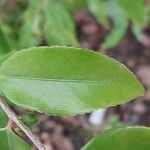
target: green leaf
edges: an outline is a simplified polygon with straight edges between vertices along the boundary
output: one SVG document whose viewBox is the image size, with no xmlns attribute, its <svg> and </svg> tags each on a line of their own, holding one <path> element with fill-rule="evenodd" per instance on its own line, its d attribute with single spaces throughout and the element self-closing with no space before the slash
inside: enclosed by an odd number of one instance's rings
<svg viewBox="0 0 150 150">
<path fill-rule="evenodd" d="M 146 7 L 144 5 L 144 0 L 117 0 L 118 3 L 122 8 L 127 15 L 133 22 L 134 23 L 140 25 L 144 25 L 146 21 Z"/>
<path fill-rule="evenodd" d="M 107 3 L 107 4 L 109 15 L 113 22 L 113 26 L 114 25 L 111 32 L 109 33 L 104 42 L 102 45 L 102 48 L 107 49 L 111 48 L 117 45 L 121 40 L 123 36 L 124 36 L 128 26 L 128 19 L 125 14 L 122 10 L 118 5 L 115 0 L 112 0 Z"/>
<path fill-rule="evenodd" d="M 31 150 L 28 144 L 24 142 L 21 138 L 14 134 L 13 132 L 6 129 L 0 129 L 0 148 L 3 150 Z"/>
<path fill-rule="evenodd" d="M 7 126 L 8 120 L 7 116 L 6 115 L 2 109 L 0 107 L 0 128 L 3 128 Z"/>
<path fill-rule="evenodd" d="M 31 113 L 27 114 L 25 114 L 21 116 L 19 116 L 19 119 L 26 125 L 31 128 L 33 126 L 38 122 L 38 119 L 36 115 Z"/>
<path fill-rule="evenodd" d="M 150 141 L 149 143 L 150 135 L 150 128 L 142 127 L 129 127 L 125 128 L 121 128 L 107 131 L 93 139 L 80 150 L 149 150 L 150 146 Z"/>
<path fill-rule="evenodd" d="M 21 27 L 19 34 L 19 39 L 18 44 L 20 49 L 23 48 L 27 48 L 33 46 L 39 45 L 41 38 L 40 40 L 41 36 L 41 30 L 40 26 L 42 18 L 41 20 L 41 14 L 42 6 L 44 5 L 41 5 L 41 1 L 37 0 L 38 1 L 33 0 L 29 0 L 28 2 L 29 4 L 28 8 L 23 15 L 23 25 Z"/>
<path fill-rule="evenodd" d="M 122 39 L 125 34 L 127 27 L 127 21 L 126 24 L 122 25 L 118 25 L 114 26 L 114 27 L 110 33 L 110 35 L 109 33 L 105 40 L 101 47 L 104 49 L 107 49 L 115 47 Z"/>
<path fill-rule="evenodd" d="M 70 15 L 63 5 L 59 5 L 59 3 L 53 2 L 48 2 L 48 0 L 45 6 L 44 12 L 45 16 L 45 23 L 44 34 L 49 44 L 54 45 L 61 45 L 74 46 L 78 45 L 75 34 L 75 29 L 73 21 Z"/>
<path fill-rule="evenodd" d="M 0 54 L 5 54 L 11 50 L 11 48 L 7 38 L 2 29 L 0 25 Z"/>
<path fill-rule="evenodd" d="M 75 11 L 79 11 L 81 9 L 87 8 L 85 7 L 87 6 L 86 3 L 87 0 L 61 0 L 62 3 L 65 7 L 70 13 L 74 13 Z M 60 0 L 56 1 L 60 3 Z M 55 1 L 57 0 L 52 0 Z"/>
<path fill-rule="evenodd" d="M 141 41 L 142 39 L 143 31 L 143 27 L 138 26 L 134 25 L 133 27 L 132 25 L 132 31 L 137 40 Z"/>
<path fill-rule="evenodd" d="M 107 26 L 108 28 L 108 18 L 109 16 L 108 15 L 107 2 L 102 0 L 88 0 L 88 6 L 90 10 L 100 23 L 106 27 Z"/>
<path fill-rule="evenodd" d="M 126 102 L 133 98 L 137 96 L 143 95 L 144 90 L 142 86 L 136 78 L 125 66 L 114 60 L 104 55 L 83 49 L 77 48 L 59 47 L 44 47 L 36 48 L 36 47 L 19 51 L 11 56 L 1 64 L 0 69 L 0 89 L 9 100 L 16 104 L 29 109 L 47 113 L 47 114 L 60 115 L 72 115 L 79 114 L 92 111 L 100 108 L 118 104 Z"/>
<path fill-rule="evenodd" d="M 7 58 L 15 52 L 16 51 L 12 51 L 5 54 L 1 55 L 0 56 L 0 64 Z"/>
</svg>

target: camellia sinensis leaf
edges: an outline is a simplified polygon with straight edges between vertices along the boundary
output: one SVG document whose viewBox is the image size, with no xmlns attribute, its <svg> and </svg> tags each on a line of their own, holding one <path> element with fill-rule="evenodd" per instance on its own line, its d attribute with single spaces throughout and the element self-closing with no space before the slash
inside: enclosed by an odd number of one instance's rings
<svg viewBox="0 0 150 150">
<path fill-rule="evenodd" d="M 128 127 L 124 128 L 121 128 L 107 131 L 103 133 L 95 138 L 92 139 L 89 143 L 84 146 L 81 150 L 149 150 L 150 146 L 150 141 L 149 143 L 150 135 L 150 129 L 145 127 Z"/>
<path fill-rule="evenodd" d="M 2 128 L 6 127 L 6 126 L 8 122 L 8 118 L 5 113 L 2 109 L 1 107 L 0 109 L 0 128 Z"/>
<path fill-rule="evenodd" d="M 61 47 L 55 46 L 57 47 L 41 47 L 37 48 L 35 47 L 19 51 L 12 55 L 1 64 L 0 69 L 0 90 L 9 100 L 17 105 L 21 106 L 28 109 L 55 115 L 71 115 L 80 114 L 98 109 L 99 108 L 115 105 L 126 102 L 137 96 L 143 95 L 144 90 L 142 86 L 133 74 L 123 65 L 111 58 L 107 56 L 87 50 L 79 48 L 75 48 Z"/>
<path fill-rule="evenodd" d="M 0 129 L 0 149 L 5 150 L 31 150 L 28 144 L 25 142 L 19 137 L 11 131 L 7 129 L 3 128 L 5 129 Z"/>
</svg>

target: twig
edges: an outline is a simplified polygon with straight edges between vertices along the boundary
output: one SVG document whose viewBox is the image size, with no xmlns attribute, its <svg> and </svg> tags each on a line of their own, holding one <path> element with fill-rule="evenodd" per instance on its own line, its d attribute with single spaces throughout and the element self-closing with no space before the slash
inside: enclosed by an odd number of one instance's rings
<svg viewBox="0 0 150 150">
<path fill-rule="evenodd" d="M 8 105 L 5 101 L 4 99 L 3 101 L 4 98 L 0 96 L 0 105 L 9 118 L 16 123 L 19 128 L 23 131 L 34 144 L 39 150 L 46 150 L 46 149 L 43 145 L 39 140 L 38 137 L 37 137 L 24 125 L 22 121 L 18 120 L 17 116 L 14 112 Z"/>
</svg>

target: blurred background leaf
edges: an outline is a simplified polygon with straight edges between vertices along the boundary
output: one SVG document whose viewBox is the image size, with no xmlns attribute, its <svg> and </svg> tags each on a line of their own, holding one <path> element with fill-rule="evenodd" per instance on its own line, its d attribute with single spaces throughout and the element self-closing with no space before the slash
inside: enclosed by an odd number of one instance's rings
<svg viewBox="0 0 150 150">
<path fill-rule="evenodd" d="M 146 21 L 146 7 L 144 5 L 144 0 L 117 0 L 118 4 L 119 4 L 126 14 L 133 22 L 134 23 L 140 25 L 145 25 Z"/>
<path fill-rule="evenodd" d="M 129 21 L 133 22 L 132 23 L 132 29 L 135 36 L 138 40 L 141 40 L 143 26 L 147 26 L 149 15 L 149 7 L 144 4 L 143 0 L 81 0 L 42 0 L 42 4 L 40 0 L 31 0 L 27 1 L 23 0 L 13 0 L 13 5 L 11 2 L 11 7 L 12 7 L 9 11 L 3 10 L 0 17 L 1 21 L 1 28 L 0 35 L 5 37 L 1 41 L 5 47 L 2 49 L 18 49 L 27 48 L 32 46 L 47 45 L 57 45 L 76 46 L 80 46 L 77 39 L 75 25 L 73 20 L 73 16 L 76 11 L 83 10 L 90 10 L 91 13 L 96 19 L 105 29 L 109 31 L 105 38 L 105 40 L 101 47 L 104 49 L 114 48 L 122 39 L 125 34 L 130 23 Z M 3 5 L 8 2 L 3 0 L 0 5 Z M 0 44 L 1 49 L 2 44 Z M 8 13 L 3 12 L 4 11 Z"/>
<path fill-rule="evenodd" d="M 75 30 L 73 20 L 72 20 L 70 15 L 63 5 L 61 5 L 54 1 L 46 1 L 45 6 L 44 12 L 45 16 L 45 23 L 44 34 L 46 37 L 48 43 L 52 45 L 63 45 L 70 46 L 74 45 L 75 46 L 77 45 L 77 41 L 75 35 Z"/>
<path fill-rule="evenodd" d="M 70 13 L 74 13 L 76 11 L 82 9 L 87 8 L 87 4 L 86 1 L 88 0 L 52 0 L 54 1 L 58 1 L 56 2 L 61 3 L 62 1 L 62 3 L 65 7 Z"/>
<path fill-rule="evenodd" d="M 102 43 L 102 48 L 106 49 L 111 48 L 118 44 L 120 42 L 126 31 L 128 26 L 128 20 L 126 16 L 122 10 L 121 8 L 120 10 L 120 8 L 115 1 L 116 0 L 112 0 L 107 3 L 108 13 L 111 20 L 113 24 L 112 30 L 110 32 L 106 38 L 103 44 Z"/>
<path fill-rule="evenodd" d="M 37 0 L 38 1 L 33 0 L 29 0 L 28 3 L 28 10 L 27 8 L 23 15 L 23 20 L 19 35 L 19 46 L 20 50 L 22 48 L 27 48 L 32 46 L 39 45 L 40 43 L 41 37 L 42 35 L 41 31 L 42 29 L 40 28 L 41 22 L 42 21 L 41 14 L 42 8 L 41 1 Z"/>
<path fill-rule="evenodd" d="M 107 2 L 103 0 L 88 0 L 88 5 L 89 9 L 92 13 L 103 26 L 108 27 L 108 20 L 109 14 L 108 16 Z"/>
<path fill-rule="evenodd" d="M 11 47 L 7 38 L 0 25 L 0 55 L 3 54 L 4 54 L 10 51 L 11 49 Z"/>
</svg>

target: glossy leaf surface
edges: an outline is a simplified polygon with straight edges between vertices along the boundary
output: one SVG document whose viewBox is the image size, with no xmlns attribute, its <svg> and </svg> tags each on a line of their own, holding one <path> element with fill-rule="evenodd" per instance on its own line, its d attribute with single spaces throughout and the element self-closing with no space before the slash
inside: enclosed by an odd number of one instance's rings
<svg viewBox="0 0 150 150">
<path fill-rule="evenodd" d="M 21 138 L 16 135 L 11 131 L 4 129 L 0 129 L 0 149 L 5 150 L 31 150 L 28 144 L 24 142 Z"/>
<path fill-rule="evenodd" d="M 128 128 L 123 128 L 112 130 L 107 131 L 104 133 L 100 135 L 93 139 L 80 150 L 149 150 L 150 146 L 150 141 L 149 143 L 150 135 L 150 130 L 149 128 L 141 127 L 126 127 Z"/>
<path fill-rule="evenodd" d="M 16 104 L 29 109 L 47 113 L 47 114 L 60 115 L 72 115 L 79 114 L 92 111 L 102 107 L 105 107 L 122 103 L 126 102 L 133 98 L 137 96 L 143 95 L 144 90 L 142 86 L 136 78 L 125 66 L 114 60 L 104 55 L 83 49 L 76 48 L 58 47 L 45 47 L 37 48 L 32 48 L 20 51 L 17 52 L 4 61 L 0 67 L 0 89 L 9 100 Z"/>
</svg>

